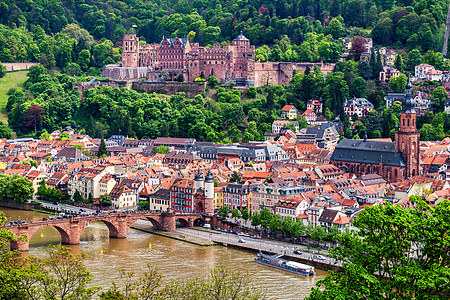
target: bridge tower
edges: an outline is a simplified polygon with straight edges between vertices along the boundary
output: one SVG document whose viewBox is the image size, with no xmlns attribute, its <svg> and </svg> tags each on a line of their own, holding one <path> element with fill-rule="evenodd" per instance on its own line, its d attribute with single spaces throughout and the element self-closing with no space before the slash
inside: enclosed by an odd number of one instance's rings
<svg viewBox="0 0 450 300">
<path fill-rule="evenodd" d="M 210 170 L 208 172 L 205 178 L 205 205 L 204 210 L 205 214 L 212 215 L 214 214 L 214 178 Z"/>
</svg>

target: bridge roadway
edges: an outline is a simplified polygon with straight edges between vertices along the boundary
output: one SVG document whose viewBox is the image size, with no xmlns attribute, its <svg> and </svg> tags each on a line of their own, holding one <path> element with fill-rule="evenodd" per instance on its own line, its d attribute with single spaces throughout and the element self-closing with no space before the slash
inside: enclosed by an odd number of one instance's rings
<svg viewBox="0 0 450 300">
<path fill-rule="evenodd" d="M 177 220 L 183 226 L 192 227 L 196 221 L 201 220 L 203 223 L 204 217 L 201 213 L 174 213 L 150 211 L 138 211 L 134 212 L 104 212 L 74 216 L 68 216 L 53 218 L 45 218 L 41 220 L 8 222 L 1 226 L 13 232 L 16 236 L 16 241 L 9 243 L 12 250 L 27 251 L 29 248 L 29 241 L 38 230 L 47 226 L 51 226 L 57 229 L 61 236 L 61 240 L 62 244 L 79 244 L 82 231 L 91 223 L 99 221 L 104 223 L 109 230 L 109 236 L 113 238 L 126 238 L 130 226 L 140 219 L 146 219 L 150 221 L 155 229 L 166 231 L 175 231 Z"/>
</svg>

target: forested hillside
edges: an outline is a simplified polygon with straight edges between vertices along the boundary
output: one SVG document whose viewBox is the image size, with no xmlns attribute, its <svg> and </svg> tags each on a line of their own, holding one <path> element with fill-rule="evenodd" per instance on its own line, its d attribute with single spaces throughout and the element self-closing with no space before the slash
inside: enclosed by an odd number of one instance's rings
<svg viewBox="0 0 450 300">
<path fill-rule="evenodd" d="M 324 77 L 318 69 L 295 75 L 289 85 L 252 89 L 245 94 L 222 87 L 209 93 L 210 99 L 204 94 L 188 100 L 183 94 L 170 97 L 106 88 L 89 91 L 83 99 L 70 87 L 73 82 L 85 80 L 100 75 L 103 65 L 120 61 L 122 47 L 114 47 L 126 32 L 136 32 L 142 42 L 159 42 L 163 36 L 188 36 L 191 41 L 205 45 L 232 40 L 241 30 L 256 46 L 256 58 L 262 61 L 273 61 L 336 62 L 344 50 L 343 38 L 352 39 L 357 36 L 373 37 L 375 49 L 384 46 L 396 49 L 395 67 L 401 71 L 412 71 L 414 66 L 424 62 L 432 65 L 441 70 L 450 70 L 450 60 L 445 61 L 440 53 L 445 27 L 444 23 L 448 3 L 442 0 L 426 1 L 407 0 L 401 1 L 378 0 L 373 2 L 364 0 L 300 1 L 226 1 L 222 0 L 164 1 L 120 1 L 78 0 L 58 1 L 7 0 L 0 3 L 0 62 L 38 61 L 47 69 L 60 68 L 61 73 L 47 72 L 41 67 L 32 69 L 24 91 L 10 90 L 7 109 L 9 126 L 19 134 L 39 135 L 44 130 L 51 131 L 69 125 L 83 129 L 94 136 L 124 133 L 137 138 L 163 136 L 188 137 L 217 142 L 262 139 L 284 104 L 293 104 L 302 112 L 310 99 L 323 98 L 326 118 L 330 120 L 338 116 L 344 121 L 343 135 L 348 138 L 359 137 L 367 130 L 370 137 L 391 137 L 399 116 L 399 107 L 384 108 L 383 97 L 387 91 L 402 92 L 406 83 L 406 76 L 402 75 L 383 85 L 377 79 L 382 66 L 379 57 L 372 53 L 369 63 L 358 61 L 358 55 L 351 54 L 347 63 L 338 62 L 333 72 Z M 418 118 L 418 127 L 422 133 L 422 139 L 442 138 L 450 129 L 450 119 L 442 110 L 447 94 L 441 86 L 433 91 L 425 88 L 438 112 Z M 365 119 L 351 123 L 343 111 L 343 102 L 349 97 L 366 97 L 376 108 Z M 150 104 L 155 110 L 145 110 Z"/>
<path fill-rule="evenodd" d="M 328 46 L 332 48 L 340 47 L 336 39 L 349 35 L 372 35 L 376 44 L 387 46 L 417 48 L 424 51 L 438 49 L 442 44 L 447 5 L 447 1 L 405 0 L 400 1 L 384 0 L 369 1 L 363 0 L 327 0 L 314 1 L 310 0 L 292 1 L 288 0 L 270 1 L 265 0 L 255 1 L 196 0 L 166 1 L 139 1 L 129 0 L 123 1 L 75 0 L 61 1 L 5 0 L 0 3 L 0 22 L 13 29 L 23 27 L 34 34 L 27 38 L 35 41 L 19 51 L 18 55 L 9 55 L 2 50 L 13 46 L 9 34 L 0 33 L 0 61 L 22 60 L 26 59 L 39 60 L 39 52 L 45 52 L 45 46 L 41 46 L 39 40 L 45 32 L 47 35 L 60 33 L 68 24 L 77 23 L 86 30 L 97 40 L 107 39 L 113 43 L 118 41 L 136 25 L 137 35 L 147 42 L 159 42 L 163 36 L 189 36 L 192 40 L 203 45 L 232 40 L 241 30 L 256 46 L 278 44 L 281 51 L 270 57 L 262 53 L 260 58 L 264 60 L 271 58 L 280 60 L 311 61 L 320 59 L 334 60 L 338 57 L 316 52 Z M 75 53 L 88 45 L 82 44 L 72 48 Z M 25 56 L 23 52 L 33 53 Z"/>
</svg>

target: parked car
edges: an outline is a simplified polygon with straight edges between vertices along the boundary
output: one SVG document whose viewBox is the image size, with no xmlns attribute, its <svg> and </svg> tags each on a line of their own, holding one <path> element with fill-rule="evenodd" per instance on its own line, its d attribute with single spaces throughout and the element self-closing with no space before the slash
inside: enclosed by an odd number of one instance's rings
<svg viewBox="0 0 450 300">
<path fill-rule="evenodd" d="M 313 258 L 321 260 L 326 260 L 326 257 L 325 257 L 321 255 L 313 255 Z"/>
<path fill-rule="evenodd" d="M 211 227 L 211 225 L 209 224 L 205 224 L 204 223 L 203 228 L 208 229 L 212 228 Z"/>
<path fill-rule="evenodd" d="M 238 242 L 240 243 L 244 243 L 246 242 L 242 239 L 239 239 Z"/>
<path fill-rule="evenodd" d="M 296 250 L 294 250 L 293 253 L 298 255 L 302 255 L 303 254 L 302 251 Z"/>
</svg>

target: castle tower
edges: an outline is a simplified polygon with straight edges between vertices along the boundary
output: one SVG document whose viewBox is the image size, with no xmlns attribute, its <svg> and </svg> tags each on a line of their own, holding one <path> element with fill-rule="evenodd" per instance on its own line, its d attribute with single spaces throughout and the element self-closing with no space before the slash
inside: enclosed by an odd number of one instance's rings
<svg viewBox="0 0 450 300">
<path fill-rule="evenodd" d="M 196 191 L 201 188 L 203 189 L 204 187 L 204 179 L 201 173 L 200 174 L 200 170 L 199 169 L 195 176 L 194 181 L 194 187 L 195 191 Z"/>
<path fill-rule="evenodd" d="M 415 101 L 412 97 L 411 88 L 412 90 L 412 85 L 409 79 L 406 88 L 406 95 L 402 104 L 402 108 L 400 120 L 400 128 L 395 133 L 395 149 L 401 153 L 406 163 L 406 173 L 403 177 L 409 178 L 420 174 L 419 161 L 419 151 L 420 133 L 416 128 L 416 120 Z"/>
<path fill-rule="evenodd" d="M 214 212 L 214 178 L 210 170 L 208 172 L 205 178 L 205 205 L 204 212 L 207 214 L 211 214 L 211 216 Z"/>
<path fill-rule="evenodd" d="M 135 34 L 125 34 L 123 38 L 122 64 L 122 67 L 138 67 L 139 65 L 139 38 L 137 38 Z"/>
</svg>

